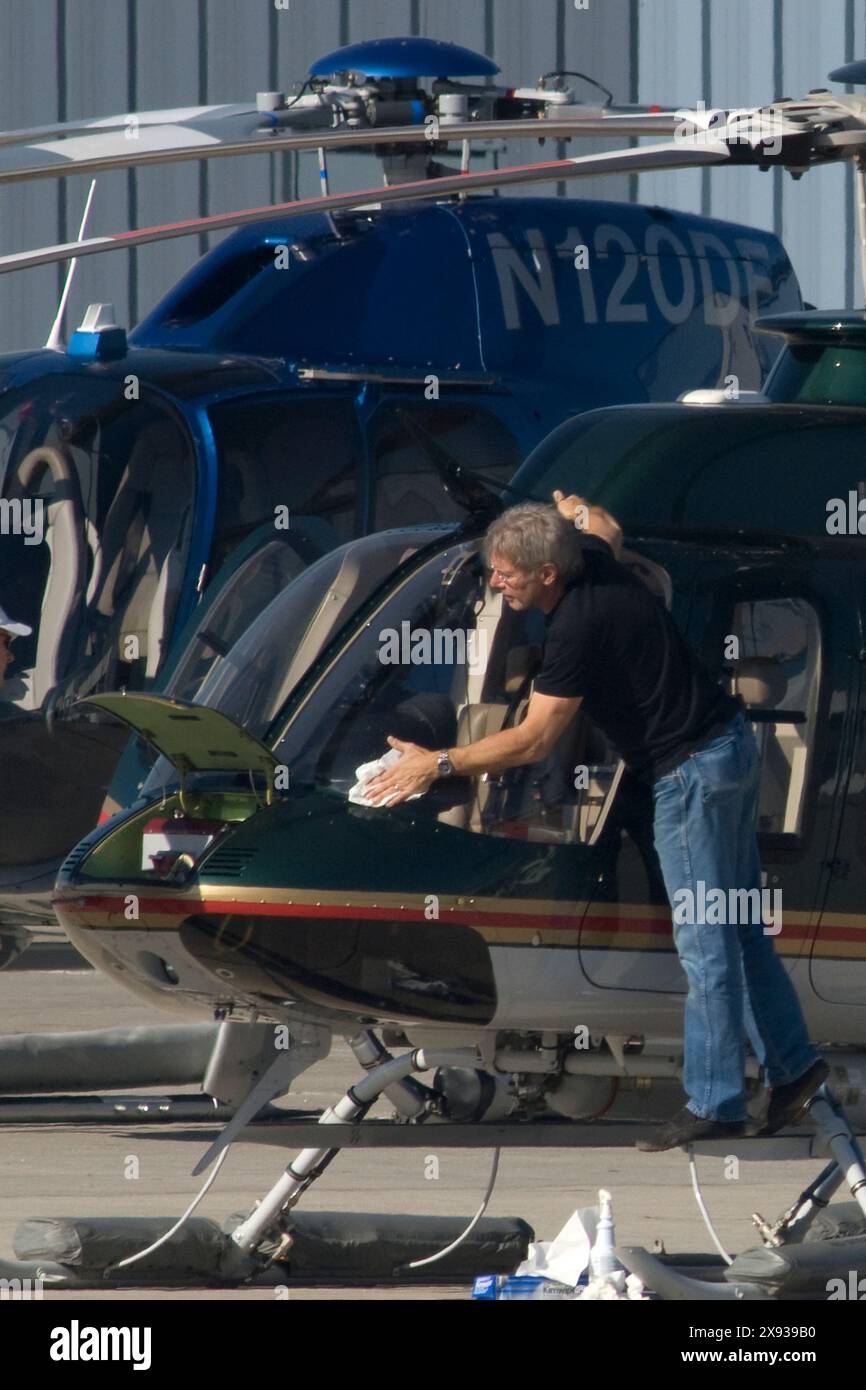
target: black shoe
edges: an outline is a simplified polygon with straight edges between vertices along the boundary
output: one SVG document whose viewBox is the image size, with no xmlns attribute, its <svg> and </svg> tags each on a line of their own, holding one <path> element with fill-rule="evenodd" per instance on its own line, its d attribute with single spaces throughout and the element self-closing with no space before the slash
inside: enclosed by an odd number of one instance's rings
<svg viewBox="0 0 866 1390">
<path fill-rule="evenodd" d="M 754 1132 L 761 1136 L 769 1135 L 788 1125 L 793 1124 L 804 1111 L 807 1103 L 818 1088 L 826 1080 L 830 1073 L 830 1068 L 825 1061 L 819 1059 L 799 1078 L 784 1085 L 772 1088 L 768 1110 L 764 1121 Z"/>
<path fill-rule="evenodd" d="M 637 1141 L 636 1148 L 646 1152 L 657 1152 L 681 1146 L 699 1140 L 735 1138 L 744 1134 L 745 1121 L 728 1122 L 699 1117 L 685 1107 L 673 1117 L 655 1130 L 645 1139 Z"/>
</svg>

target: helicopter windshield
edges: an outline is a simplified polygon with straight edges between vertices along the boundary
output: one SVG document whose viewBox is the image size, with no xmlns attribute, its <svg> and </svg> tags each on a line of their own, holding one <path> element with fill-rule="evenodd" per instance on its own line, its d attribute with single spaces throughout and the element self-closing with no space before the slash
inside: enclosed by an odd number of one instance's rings
<svg viewBox="0 0 866 1390">
<path fill-rule="evenodd" d="M 197 702 L 219 709 L 259 737 L 264 735 L 292 690 L 336 631 L 350 619 L 375 588 L 404 559 L 449 528 L 417 527 L 366 537 L 333 550 L 308 567 L 278 593 L 212 671 L 198 693 Z"/>
<path fill-rule="evenodd" d="M 182 418 L 159 396 L 136 389 L 134 399 L 122 379 L 56 373 L 0 398 L 0 473 L 3 509 L 3 542 L 0 548 L 0 603 L 10 614 L 34 628 L 33 635 L 16 644 L 16 664 L 0 692 L 0 714 L 39 709 L 48 694 L 60 689 L 70 698 L 123 685 L 142 685 L 156 673 L 163 654 L 181 584 L 191 523 L 195 476 L 193 444 Z"/>
<path fill-rule="evenodd" d="M 228 651 L 221 652 L 195 697 L 195 702 L 215 708 L 262 739 L 290 694 L 337 631 L 350 620 L 375 589 L 405 559 L 450 528 L 421 526 L 388 532 L 356 540 L 329 552 L 304 570 L 274 597 Z M 189 664 L 199 661 L 201 636 L 207 641 L 211 630 L 196 636 L 169 685 L 169 693 L 183 697 Z M 170 762 L 162 756 L 143 785 L 145 795 L 177 780 Z"/>
</svg>

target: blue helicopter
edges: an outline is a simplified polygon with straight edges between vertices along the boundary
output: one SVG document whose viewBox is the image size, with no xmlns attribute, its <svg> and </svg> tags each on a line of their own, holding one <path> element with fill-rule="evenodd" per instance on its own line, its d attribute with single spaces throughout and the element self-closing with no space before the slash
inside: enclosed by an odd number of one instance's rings
<svg viewBox="0 0 866 1390">
<path fill-rule="evenodd" d="M 255 105 L 147 113 L 0 136 L 0 183 L 220 155 L 316 149 L 323 177 L 320 197 L 0 257 L 0 273 L 227 226 L 235 233 L 197 264 L 131 333 L 115 323 L 110 304 L 92 305 L 68 343 L 0 357 L 0 600 L 8 613 L 32 628 L 0 693 L 0 964 L 19 948 L 18 925 L 51 922 L 49 895 L 61 857 L 93 826 L 128 733 L 120 724 L 74 703 L 114 688 L 153 689 L 186 639 L 204 593 L 231 578 L 231 597 L 183 689 L 188 697 L 263 605 L 306 565 L 353 538 L 399 524 L 455 522 L 467 471 L 501 489 L 530 450 L 568 417 L 599 405 L 670 400 L 689 387 L 759 388 L 775 356 L 776 344 L 752 332 L 754 315 L 801 308 L 797 279 L 780 242 L 768 232 L 657 208 L 578 199 L 489 196 L 500 187 L 618 171 L 717 162 L 717 152 L 675 143 L 470 173 L 472 144 L 495 139 L 672 135 L 675 113 L 579 104 L 559 73 L 523 90 L 495 86 L 496 64 L 465 49 L 428 39 L 392 39 L 351 46 L 316 61 L 295 98 L 260 93 Z M 375 149 L 384 162 L 385 186 L 335 195 L 327 182 L 327 151 Z M 462 151 L 459 170 L 438 162 L 454 145 Z M 148 133 L 148 140 L 128 139 L 131 120 Z"/>
</svg>

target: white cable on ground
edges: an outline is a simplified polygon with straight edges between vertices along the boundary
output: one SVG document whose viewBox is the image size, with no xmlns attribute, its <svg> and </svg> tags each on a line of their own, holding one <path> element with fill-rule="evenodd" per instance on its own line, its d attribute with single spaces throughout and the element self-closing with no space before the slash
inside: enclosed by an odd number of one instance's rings
<svg viewBox="0 0 866 1390">
<path fill-rule="evenodd" d="M 469 1235 L 481 1219 L 491 1198 L 498 1170 L 501 1149 L 497 1147 L 494 1151 L 494 1156 L 492 1168 L 486 1192 L 479 1208 L 465 1229 L 456 1239 L 443 1249 L 429 1257 L 407 1264 L 404 1268 L 415 1269 L 436 1262 L 458 1247 Z"/>
<path fill-rule="evenodd" d="M 726 1251 L 718 1238 L 703 1200 L 699 1185 L 693 1150 L 689 1147 L 689 1161 L 693 1190 L 706 1227 L 710 1236 L 718 1251 L 729 1266 L 733 1263 L 733 1259 Z"/>
<path fill-rule="evenodd" d="M 176 1223 L 161 1237 L 143 1250 L 109 1267 L 106 1273 L 129 1266 L 139 1261 L 166 1243 L 185 1223 L 193 1213 L 214 1182 L 231 1148 L 230 1144 L 224 1149 L 203 1186 L 190 1205 Z"/>
</svg>

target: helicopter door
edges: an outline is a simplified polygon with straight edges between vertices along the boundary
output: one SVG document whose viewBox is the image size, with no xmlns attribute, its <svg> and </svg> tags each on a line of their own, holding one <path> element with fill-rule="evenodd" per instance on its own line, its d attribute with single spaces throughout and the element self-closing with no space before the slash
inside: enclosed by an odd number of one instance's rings
<svg viewBox="0 0 866 1390">
<path fill-rule="evenodd" d="M 595 822 L 589 841 L 596 851 L 595 889 L 580 925 L 580 962 L 585 975 L 597 988 L 684 993 L 687 983 L 672 943 L 670 910 L 654 844 L 652 790 L 614 763 L 597 731 L 592 731 L 579 762 L 590 785 L 583 794 L 587 804 L 584 814 Z M 670 573 L 662 564 L 636 552 L 624 551 L 622 559 L 669 610 L 673 607 L 674 588 Z M 676 565 L 678 620 L 682 628 L 695 577 L 688 558 L 674 551 L 670 562 Z M 665 559 L 664 544 L 655 546 L 655 553 Z"/>
</svg>

